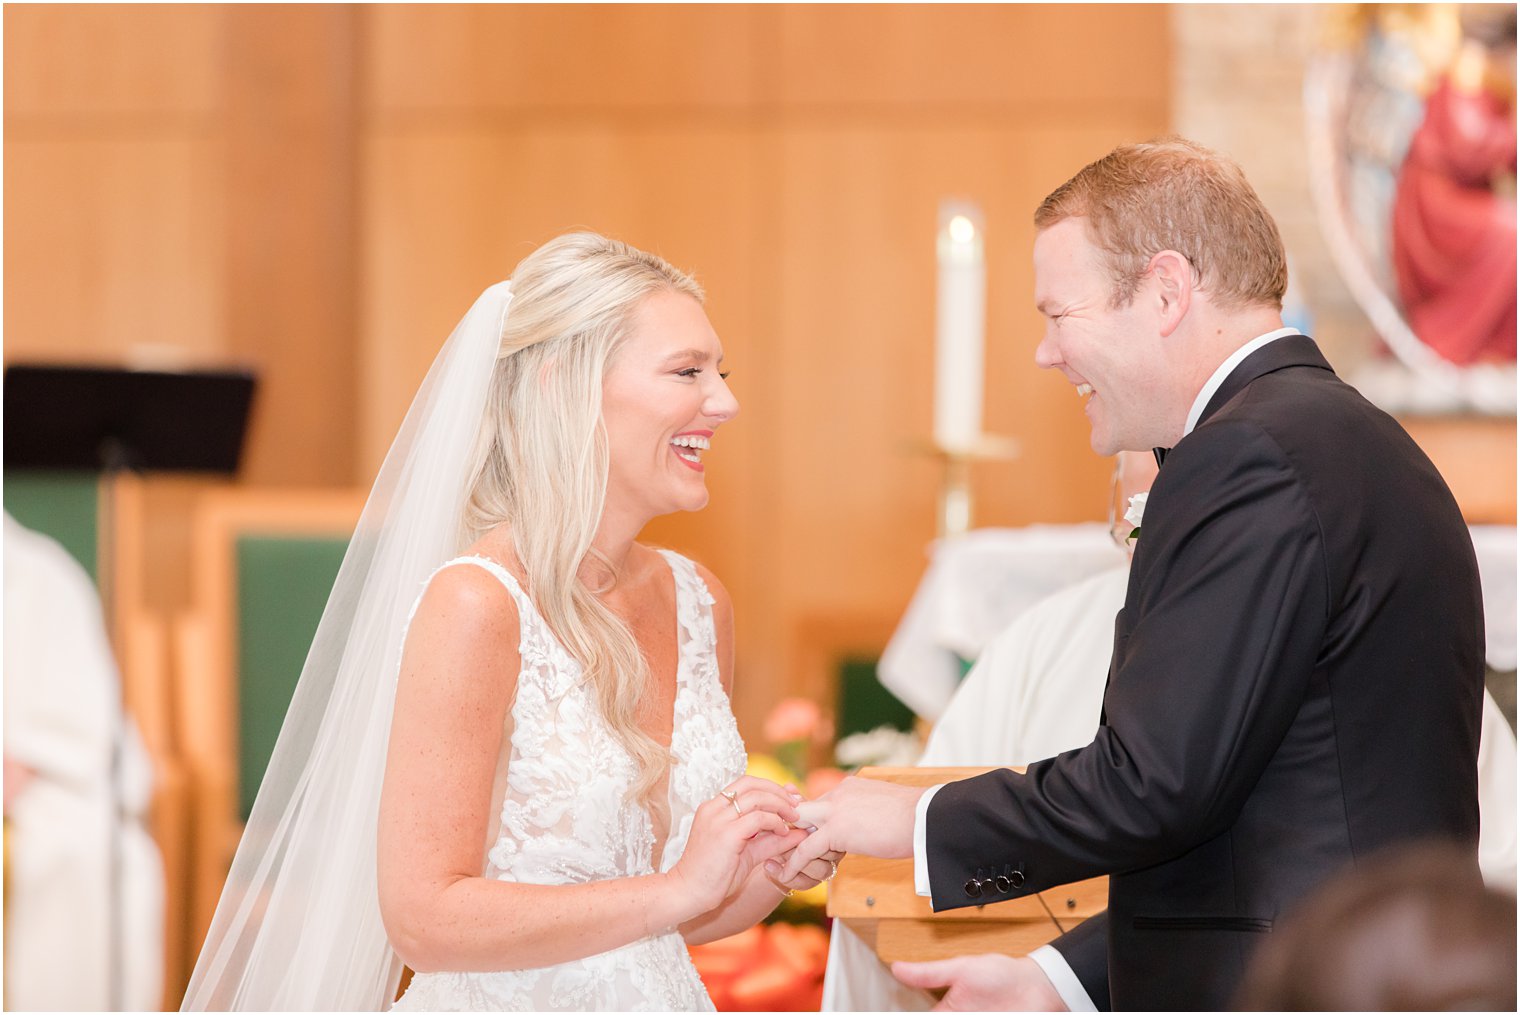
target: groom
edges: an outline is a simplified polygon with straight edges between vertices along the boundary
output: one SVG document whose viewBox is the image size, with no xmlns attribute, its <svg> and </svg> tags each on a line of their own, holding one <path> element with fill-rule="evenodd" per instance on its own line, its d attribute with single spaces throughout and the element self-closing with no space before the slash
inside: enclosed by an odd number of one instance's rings
<svg viewBox="0 0 1520 1015">
<path fill-rule="evenodd" d="M 1047 322 L 1036 363 L 1062 372 L 1084 399 L 1096 452 L 1157 448 L 1163 464 L 1149 497 L 1123 609 L 1118 615 L 1101 725 L 1091 745 L 1030 766 L 1023 776 L 1004 769 L 926 791 L 856 778 L 800 810 L 817 831 L 795 849 L 784 875 L 828 849 L 914 859 L 920 889 L 937 911 L 998 902 L 1100 874 L 1111 874 L 1109 909 L 1030 957 L 981 956 L 942 963 L 900 964 L 897 975 L 916 986 L 949 986 L 948 1007 L 1023 1008 L 1225 1009 L 1255 947 L 1281 916 L 1333 872 L 1395 842 L 1429 837 L 1456 841 L 1477 860 L 1476 760 L 1483 672 L 1481 603 L 1474 551 L 1456 503 L 1435 469 L 1398 424 L 1337 378 L 1311 339 L 1281 325 L 1286 255 L 1274 222 L 1236 165 L 1194 143 L 1175 139 L 1115 149 L 1052 193 L 1035 213 L 1035 303 Z"/>
</svg>

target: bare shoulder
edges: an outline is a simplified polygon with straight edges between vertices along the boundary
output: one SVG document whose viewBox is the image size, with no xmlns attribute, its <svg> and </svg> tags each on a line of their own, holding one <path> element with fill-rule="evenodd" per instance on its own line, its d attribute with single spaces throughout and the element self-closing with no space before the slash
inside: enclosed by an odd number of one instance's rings
<svg viewBox="0 0 1520 1015">
<path fill-rule="evenodd" d="M 436 571 L 429 583 L 413 621 L 413 631 L 445 630 L 471 640 L 505 638 L 514 652 L 518 643 L 519 618 L 516 601 L 504 582 L 492 569 L 475 562 L 463 560 Z M 505 570 L 523 587 L 522 567 L 516 556 L 509 527 L 502 525 L 487 533 L 464 551 L 464 557 L 482 558 Z"/>
<path fill-rule="evenodd" d="M 453 688 L 472 695 L 497 690 L 505 701 L 515 687 L 518 671 L 519 617 L 515 599 L 501 580 L 482 566 L 459 564 L 444 568 L 433 576 L 416 610 L 407 637 L 402 659 L 402 690 L 428 688 L 447 692 Z"/>
<path fill-rule="evenodd" d="M 515 600 L 503 582 L 486 568 L 471 564 L 456 564 L 444 568 L 434 575 L 423 596 L 413 622 L 413 630 L 442 627 L 464 636 L 483 636 L 512 635 L 514 645 L 519 619 Z"/>
</svg>

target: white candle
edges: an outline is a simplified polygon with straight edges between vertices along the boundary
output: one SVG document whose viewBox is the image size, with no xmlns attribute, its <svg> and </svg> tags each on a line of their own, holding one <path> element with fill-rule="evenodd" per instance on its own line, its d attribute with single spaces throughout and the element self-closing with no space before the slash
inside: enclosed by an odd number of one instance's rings
<svg viewBox="0 0 1520 1015">
<path fill-rule="evenodd" d="M 980 210 L 966 203 L 944 202 L 941 207 L 937 247 L 938 275 L 936 334 L 934 422 L 935 442 L 943 449 L 965 451 L 973 447 L 981 436 L 982 422 L 986 275 Z"/>
</svg>

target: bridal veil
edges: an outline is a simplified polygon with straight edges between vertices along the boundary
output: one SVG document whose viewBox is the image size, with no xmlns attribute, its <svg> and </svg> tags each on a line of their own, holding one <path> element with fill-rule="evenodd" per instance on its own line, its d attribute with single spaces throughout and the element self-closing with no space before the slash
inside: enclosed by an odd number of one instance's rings
<svg viewBox="0 0 1520 1015">
<path fill-rule="evenodd" d="M 431 570 L 461 550 L 463 514 L 474 451 L 512 294 L 507 281 L 486 289 L 461 321 L 431 367 L 376 478 L 326 607 L 183 1002 L 182 1010 L 377 1010 L 390 1007 L 402 970 L 381 923 L 376 874 L 376 834 L 379 804 L 402 641 L 411 608 Z"/>
</svg>

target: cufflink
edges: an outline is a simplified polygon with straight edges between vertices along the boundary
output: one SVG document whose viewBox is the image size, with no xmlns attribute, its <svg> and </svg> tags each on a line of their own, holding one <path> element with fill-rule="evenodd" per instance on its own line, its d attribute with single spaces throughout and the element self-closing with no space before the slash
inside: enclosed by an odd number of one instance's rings
<svg viewBox="0 0 1520 1015">
<path fill-rule="evenodd" d="M 1010 864 L 1005 864 L 1003 872 L 990 880 L 990 884 L 999 894 L 1007 894 L 1013 890 L 1022 887 L 1025 881 L 1025 877 L 1022 871 Z"/>
</svg>

